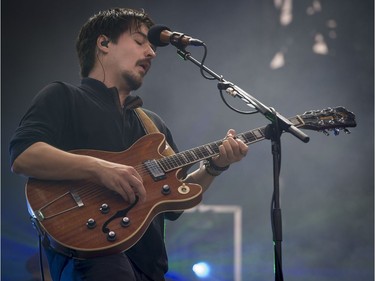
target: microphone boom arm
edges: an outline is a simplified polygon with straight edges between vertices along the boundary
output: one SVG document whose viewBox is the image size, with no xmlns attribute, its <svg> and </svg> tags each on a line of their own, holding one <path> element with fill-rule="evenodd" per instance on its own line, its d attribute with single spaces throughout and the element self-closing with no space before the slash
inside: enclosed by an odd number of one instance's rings
<svg viewBox="0 0 375 281">
<path fill-rule="evenodd" d="M 188 60 L 198 66 L 214 78 L 219 81 L 218 86 L 219 90 L 225 90 L 229 94 L 234 97 L 238 97 L 246 103 L 251 105 L 273 123 L 279 122 L 278 123 L 279 128 L 285 131 L 290 133 L 297 138 L 305 143 L 309 142 L 309 137 L 303 132 L 292 124 L 288 119 L 277 112 L 272 108 L 268 107 L 255 98 L 245 91 L 231 82 L 225 80 L 222 75 L 218 75 L 213 71 L 197 60 L 188 52 L 183 48 L 178 48 L 177 52 L 184 60 Z"/>
</svg>

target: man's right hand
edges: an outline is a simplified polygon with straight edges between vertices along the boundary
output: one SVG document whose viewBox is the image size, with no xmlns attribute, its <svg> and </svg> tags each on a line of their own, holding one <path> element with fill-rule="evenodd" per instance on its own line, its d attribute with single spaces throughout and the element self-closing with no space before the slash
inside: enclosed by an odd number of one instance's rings
<svg viewBox="0 0 375 281">
<path fill-rule="evenodd" d="M 120 194 L 124 199 L 130 203 L 132 203 L 136 200 L 136 196 L 138 196 L 140 202 L 144 202 L 146 199 L 146 191 L 144 187 L 142 178 L 139 174 L 134 167 L 123 165 L 102 160 L 98 159 L 98 169 L 97 171 L 98 179 L 102 185 Z"/>
</svg>

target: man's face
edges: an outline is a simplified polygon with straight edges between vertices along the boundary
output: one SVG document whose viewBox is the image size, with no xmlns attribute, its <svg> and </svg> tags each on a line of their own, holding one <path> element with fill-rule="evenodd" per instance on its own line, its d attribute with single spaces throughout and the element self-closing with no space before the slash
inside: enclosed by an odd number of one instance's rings
<svg viewBox="0 0 375 281">
<path fill-rule="evenodd" d="M 127 88 L 130 91 L 138 89 L 141 85 L 144 77 L 150 68 L 151 64 L 151 61 L 156 55 L 154 46 L 149 43 L 147 36 L 148 28 L 143 25 L 139 29 L 133 28 L 119 36 L 117 43 L 110 44 L 110 48 L 108 54 L 108 61 L 107 70 L 114 79 L 114 81 L 118 81 L 122 86 Z"/>
</svg>

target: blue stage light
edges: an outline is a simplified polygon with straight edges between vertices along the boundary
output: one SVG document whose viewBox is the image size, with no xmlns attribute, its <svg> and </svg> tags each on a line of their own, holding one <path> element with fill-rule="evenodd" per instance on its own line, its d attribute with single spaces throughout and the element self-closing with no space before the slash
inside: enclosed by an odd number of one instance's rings
<svg viewBox="0 0 375 281">
<path fill-rule="evenodd" d="M 194 264 L 192 268 L 193 272 L 195 273 L 197 277 L 201 278 L 205 278 L 209 276 L 210 272 L 210 265 L 205 262 L 201 262 Z"/>
</svg>

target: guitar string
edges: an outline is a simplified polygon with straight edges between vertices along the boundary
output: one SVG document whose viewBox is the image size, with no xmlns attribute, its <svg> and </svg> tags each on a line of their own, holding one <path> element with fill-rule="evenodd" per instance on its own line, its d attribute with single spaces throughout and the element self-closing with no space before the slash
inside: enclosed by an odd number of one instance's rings
<svg viewBox="0 0 375 281">
<path fill-rule="evenodd" d="M 218 149 L 219 142 L 215 142 L 208 145 L 198 147 L 193 150 L 183 152 L 163 158 L 157 160 L 158 164 L 162 166 L 164 171 L 166 167 L 171 170 L 179 168 L 204 158 L 209 157 L 215 154 Z M 89 189 L 84 186 L 77 189 L 78 194 L 83 197 L 87 196 L 89 200 L 90 199 L 103 193 L 108 192 L 105 188 L 91 188 Z M 144 164 L 144 163 L 134 166 L 134 167 L 142 178 L 150 175 L 150 172 Z"/>
<path fill-rule="evenodd" d="M 161 166 L 164 172 L 182 167 L 200 160 L 211 156 L 217 153 L 219 142 L 218 142 L 207 145 L 198 147 L 190 151 L 183 152 L 163 158 L 157 160 L 157 164 Z M 98 196 L 103 193 L 108 192 L 108 189 L 104 188 L 87 188 L 85 185 L 75 190 L 80 194 L 78 195 L 87 199 L 96 198 L 94 197 Z M 136 170 L 142 178 L 150 175 L 150 172 L 144 163 L 134 166 Z"/>
<path fill-rule="evenodd" d="M 101 195 L 111 190 L 107 189 L 97 185 L 93 186 L 95 187 L 88 188 L 88 185 L 86 184 L 75 189 L 74 192 L 78 194 L 82 200 L 88 200 L 99 197 Z M 146 177 L 149 173 L 147 169 L 145 168 L 143 164 L 134 167 L 142 177 Z"/>
<path fill-rule="evenodd" d="M 176 154 L 163 158 L 156 160 L 157 165 L 162 167 L 163 172 L 167 172 L 196 162 L 207 157 L 212 156 L 217 153 L 218 147 L 220 144 L 220 142 L 215 142 L 210 144 L 203 146 L 198 147 L 192 150 L 183 152 Z M 91 188 L 87 188 L 87 184 L 70 192 L 73 197 L 72 192 L 79 196 L 82 201 L 89 200 L 95 198 L 99 198 L 100 195 L 107 193 L 111 190 L 97 185 Z M 150 175 L 151 173 L 144 163 L 134 166 L 134 167 L 140 175 L 143 178 Z M 242 134 L 238 136 L 246 142 L 250 142 L 249 139 L 251 140 L 258 139 L 253 133 L 249 134 Z"/>
</svg>

